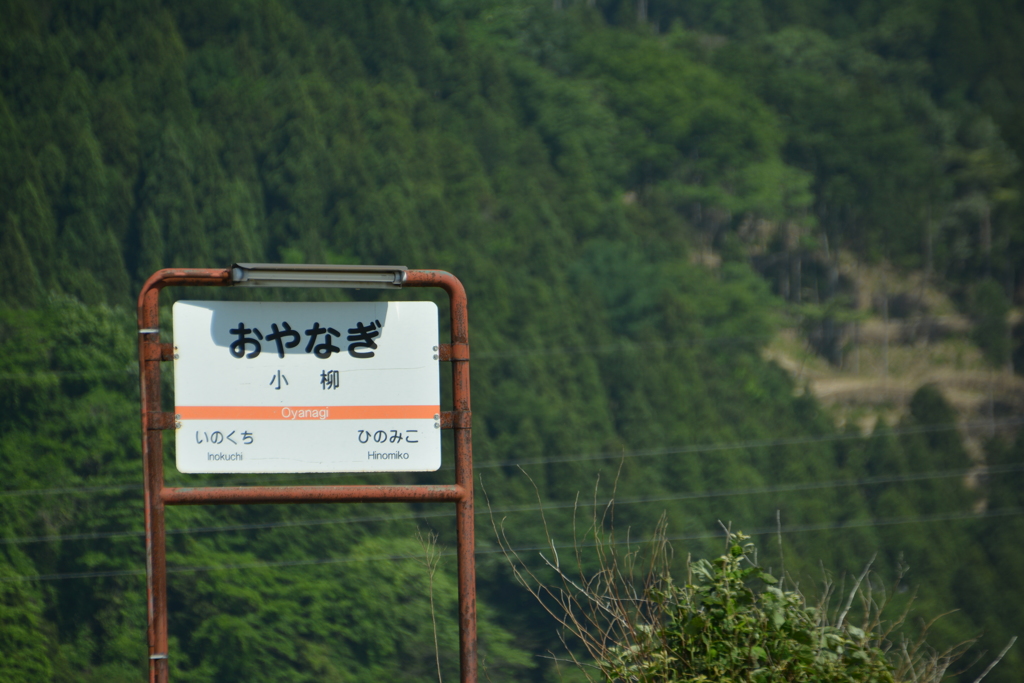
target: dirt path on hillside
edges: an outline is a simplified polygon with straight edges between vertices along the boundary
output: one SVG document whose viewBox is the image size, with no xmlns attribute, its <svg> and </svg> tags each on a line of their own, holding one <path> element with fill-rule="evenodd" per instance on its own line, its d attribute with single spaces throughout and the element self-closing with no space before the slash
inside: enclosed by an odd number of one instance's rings
<svg viewBox="0 0 1024 683">
<path fill-rule="evenodd" d="M 834 367 L 805 350 L 791 348 L 798 339 L 794 330 L 782 332 L 783 339 L 769 346 L 764 355 L 791 374 L 801 388 L 806 387 L 824 404 L 831 408 L 840 422 L 846 417 L 868 415 L 871 426 L 878 417 L 893 422 L 905 414 L 911 397 L 922 386 L 933 383 L 956 411 L 960 422 L 970 432 L 977 431 L 972 426 L 994 421 L 1000 423 L 999 432 L 1015 433 L 1019 425 L 1012 424 L 1024 415 L 1024 379 L 1005 370 L 961 369 L 938 363 L 928 363 L 929 358 L 936 355 L 936 349 L 927 345 L 908 348 L 894 345 L 890 348 L 893 370 L 887 375 L 877 367 L 878 348 L 871 348 L 872 362 L 862 364 L 867 372 Z M 912 356 L 909 360 L 898 356 Z M 987 426 L 982 431 L 992 431 Z"/>
</svg>

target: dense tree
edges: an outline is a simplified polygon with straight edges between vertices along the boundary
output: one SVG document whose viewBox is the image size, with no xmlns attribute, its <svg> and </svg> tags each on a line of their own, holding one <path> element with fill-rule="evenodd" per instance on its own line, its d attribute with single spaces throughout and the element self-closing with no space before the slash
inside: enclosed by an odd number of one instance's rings
<svg viewBox="0 0 1024 683">
<path fill-rule="evenodd" d="M 941 40 L 962 40 L 950 12 L 982 18 L 1017 16 L 995 0 L 975 10 L 922 1 L 897 12 L 878 3 L 770 2 L 634 2 L 338 3 L 321 2 L 50 3 L 1 0 L 0 5 L 0 426 L 0 669 L 7 680 L 136 680 L 146 662 L 134 333 L 128 312 L 140 283 L 160 266 L 221 266 L 237 260 L 400 264 L 451 269 L 467 284 L 472 305 L 475 453 L 491 510 L 520 548 L 545 545 L 538 495 L 557 544 L 570 544 L 576 518 L 615 495 L 615 525 L 642 537 L 665 511 L 670 535 L 697 554 L 710 553 L 718 519 L 758 535 L 788 529 L 762 548 L 790 574 L 855 571 L 877 551 L 883 575 L 909 557 L 927 615 L 965 606 L 939 636 L 953 642 L 986 629 L 1001 638 L 1021 623 L 992 586 L 1016 572 L 1011 530 L 976 515 L 983 505 L 1009 518 L 1016 506 L 1003 478 L 970 491 L 960 471 L 971 467 L 942 398 L 922 389 L 904 423 L 869 434 L 838 432 L 819 405 L 761 353 L 789 298 L 839 322 L 838 249 L 935 268 L 966 304 L 979 273 L 1006 282 L 1020 250 L 1018 139 L 1002 129 L 1020 99 L 1013 73 L 1001 68 L 986 89 L 972 81 L 1012 47 L 1013 24 L 957 70 Z M 173 673 L 194 680 L 429 680 L 435 676 L 428 575 L 414 534 L 438 521 L 416 507 L 283 508 L 174 509 L 171 515 Z M 551 680 L 554 666 L 535 657 L 559 646 L 551 624 L 520 592 L 481 523 L 482 652 L 491 680 Z M 444 554 L 433 585 L 444 676 L 454 672 L 453 567 Z M 1013 477 L 1021 448 L 993 443 L 990 458 Z M 982 291 L 976 313 L 996 325 L 1005 309 Z M 441 546 L 453 546 L 452 528 L 437 522 Z M 168 463 L 169 479 L 197 482 Z M 1003 344 L 1006 329 L 985 335 Z"/>
</svg>

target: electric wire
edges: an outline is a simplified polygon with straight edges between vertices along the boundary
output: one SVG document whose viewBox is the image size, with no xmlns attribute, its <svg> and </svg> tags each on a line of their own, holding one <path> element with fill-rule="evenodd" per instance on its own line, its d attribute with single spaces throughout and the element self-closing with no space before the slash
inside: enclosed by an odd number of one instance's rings
<svg viewBox="0 0 1024 683">
<path fill-rule="evenodd" d="M 992 420 L 979 420 L 956 423 L 908 426 L 876 430 L 870 434 L 849 433 L 758 439 L 721 443 L 709 443 L 685 446 L 616 451 L 514 460 L 474 462 L 474 470 L 512 467 L 519 466 L 627 458 L 719 452 L 723 451 L 867 440 L 892 436 L 947 432 L 977 427 L 1002 426 L 1012 426 L 1024 424 L 1024 416 Z M 11 489 L 0 491 L 0 498 L 17 496 L 46 495 L 122 490 L 134 490 L 141 496 L 141 477 L 138 483 L 112 483 L 108 485 L 77 487 L 66 487 L 39 489 Z M 323 473 L 297 476 L 273 480 L 276 484 L 324 477 Z M 444 465 L 438 471 L 448 471 L 454 469 L 454 465 Z M 230 481 L 219 481 L 218 485 L 239 485 Z M 196 486 L 195 481 L 184 485 Z M 170 486 L 179 485 L 169 482 Z"/>
<path fill-rule="evenodd" d="M 529 348 L 514 347 L 498 348 L 481 348 L 473 350 L 472 360 L 501 360 L 522 356 L 527 357 L 543 355 L 604 355 L 614 353 L 633 352 L 686 347 L 708 344 L 721 344 L 733 342 L 766 342 L 774 338 L 775 333 L 748 335 L 723 335 L 690 337 L 669 342 L 665 341 L 634 342 L 630 340 L 592 346 L 549 346 Z M 35 379 L 42 377 L 68 377 L 78 379 L 102 377 L 120 377 L 124 375 L 138 376 L 139 368 L 132 362 L 121 371 L 103 370 L 82 371 L 60 370 L 40 370 L 33 372 L 16 372 L 10 371 L 0 372 L 0 380 Z M 946 319 L 958 319 L 957 315 L 931 315 L 929 319 L 939 321 Z"/>
<path fill-rule="evenodd" d="M 790 437 L 677 447 L 475 463 L 475 469 L 586 461 L 604 459 L 698 453 L 867 439 L 891 436 L 952 431 L 973 426 L 1014 425 L 1024 422 L 1024 418 L 1005 418 L 998 420 L 981 420 L 958 424 L 924 425 L 878 430 L 868 436 L 855 433 Z M 618 505 L 638 504 L 682 500 L 799 491 L 967 476 L 972 473 L 987 474 L 1016 472 L 1024 469 L 1024 464 L 970 470 L 953 470 L 820 482 L 805 482 L 763 487 L 684 493 L 615 500 Z M 441 512 L 400 515 L 289 521 L 183 529 L 168 529 L 167 534 L 187 534 L 407 519 L 425 519 L 450 515 Z M 867 520 L 843 523 L 790 525 L 782 529 L 782 533 L 900 524 L 916 521 L 933 521 L 1021 514 L 1015 507 L 1008 512 L 990 511 L 983 513 L 955 513 L 883 520 Z M 16 489 L 0 491 L 0 497 L 98 492 L 102 491 L 133 490 L 141 494 L 139 483 L 40 489 Z M 9 544 L 144 536 L 143 532 L 119 531 L 0 539 L 0 544 Z M 321 560 L 286 561 L 278 563 L 241 564 L 202 568 L 169 568 L 170 572 L 199 571 L 260 566 L 286 566 L 342 562 L 334 557 Z M 486 512 L 501 514 L 594 505 L 575 501 L 498 508 Z M 19 577 L 25 580 L 114 576 L 145 573 L 141 570 L 113 570 L 104 572 L 47 575 L 40 577 Z M 564 352 L 600 352 L 614 347 L 568 347 Z M 690 540 L 709 537 L 709 534 L 673 536 L 667 540 Z M 779 532 L 777 528 L 752 531 L 752 535 Z M 291 478 L 302 480 L 316 475 Z M 17 580 L 6 576 L 2 581 Z M 392 560 L 401 556 L 385 556 Z"/>
<path fill-rule="evenodd" d="M 722 344 L 731 342 L 770 341 L 774 334 L 762 334 L 760 335 L 745 335 L 702 337 L 692 337 L 671 342 L 654 341 L 650 342 L 621 342 L 592 346 L 538 347 L 525 349 L 517 347 L 473 350 L 473 360 L 501 360 L 521 356 L 525 357 L 551 355 L 601 355 L 626 352 L 639 352 L 660 349 L 680 348 L 702 344 Z M 61 370 L 11 371 L 0 372 L 0 381 L 23 380 L 36 380 L 44 378 L 95 379 L 107 377 L 139 376 L 139 367 L 134 361 L 121 370 L 97 370 L 83 371 Z"/>
<path fill-rule="evenodd" d="M 864 440 L 882 437 L 954 431 L 961 427 L 986 426 L 993 424 L 993 420 L 980 420 L 957 424 L 926 425 L 878 430 L 868 435 L 853 433 L 811 436 L 801 436 L 750 440 L 717 444 L 713 443 L 688 446 L 566 456 L 558 456 L 512 461 L 474 463 L 474 470 L 510 466 L 589 461 L 606 459 L 688 454 L 801 445 L 820 443 Z M 1005 418 L 994 422 L 1004 426 L 1024 424 L 1023 418 Z"/>
<path fill-rule="evenodd" d="M 758 528 L 744 533 L 753 536 L 812 532 L 819 531 L 839 531 L 858 528 L 890 526 L 906 524 L 966 520 L 976 521 L 984 519 L 1024 515 L 1024 508 L 1013 507 L 979 512 L 967 511 L 876 519 L 853 520 L 835 523 L 801 524 Z M 405 559 L 422 559 L 420 554 L 393 554 L 357 557 L 340 557 L 224 564 L 220 565 L 172 566 L 167 568 L 167 573 L 191 573 L 246 569 L 254 569 L 343 564 L 362 562 L 394 561 Z M 568 549 L 594 547 L 598 545 L 641 545 L 644 540 L 628 539 L 616 539 L 608 541 L 590 541 L 567 544 L 552 543 L 548 544 L 512 547 L 477 548 L 475 555 L 511 554 L 547 550 L 552 547 Z M 22 581 L 44 581 L 145 575 L 145 569 L 112 570 L 34 575 L 16 575 L 0 576 L 0 583 Z M 723 532 L 719 529 L 664 537 L 668 541 L 704 540 L 723 536 Z M 455 551 L 446 550 L 439 552 L 442 557 L 455 557 Z"/>
<path fill-rule="evenodd" d="M 965 477 L 971 474 L 991 475 L 1024 472 L 1024 464 L 987 467 L 981 470 L 971 469 L 937 470 L 925 472 L 824 481 L 799 482 L 759 487 L 676 493 L 652 496 L 613 499 L 614 505 L 631 505 L 686 500 L 691 500 L 815 490 Z M 166 535 L 181 535 L 303 527 L 438 518 L 451 516 L 449 512 L 423 512 L 402 514 L 283 521 L 174 529 L 166 528 Z M 108 539 L 145 536 L 143 531 L 111 531 L 72 534 L 0 538 L 0 545 L 28 544 L 47 542 Z M 507 514 L 573 508 L 584 508 L 606 503 L 573 500 L 475 510 L 476 515 Z"/>
</svg>

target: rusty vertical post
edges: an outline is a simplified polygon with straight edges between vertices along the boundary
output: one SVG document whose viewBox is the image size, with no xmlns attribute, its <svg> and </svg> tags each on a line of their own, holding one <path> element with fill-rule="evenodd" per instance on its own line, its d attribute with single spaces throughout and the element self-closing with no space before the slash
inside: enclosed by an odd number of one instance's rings
<svg viewBox="0 0 1024 683">
<path fill-rule="evenodd" d="M 162 430 L 174 427 L 173 416 L 162 412 L 160 362 L 168 359 L 160 340 L 159 323 L 159 294 L 164 287 L 175 284 L 197 286 L 224 286 L 230 284 L 230 271 L 223 269 L 165 269 L 153 274 L 142 287 L 137 306 L 139 344 L 141 421 L 142 425 L 142 454 L 144 474 L 144 513 L 147 574 L 147 633 L 150 683 L 169 683 L 165 504 L 161 495 L 164 485 Z"/>
<path fill-rule="evenodd" d="M 443 271 L 409 271 L 406 275 L 406 286 L 439 287 L 446 291 L 450 300 L 451 338 L 449 358 L 452 364 L 453 394 L 453 416 L 452 427 L 454 431 L 456 484 L 464 493 L 456 505 L 460 643 L 460 683 L 477 683 L 477 643 L 475 553 L 475 517 L 473 483 L 470 390 L 467 295 L 461 282 L 451 274 Z"/>
<path fill-rule="evenodd" d="M 140 298 L 139 325 L 141 396 L 143 431 L 143 461 L 145 485 L 145 535 L 146 539 L 149 683 L 168 683 L 167 632 L 166 559 L 164 508 L 159 492 L 163 486 L 162 435 L 158 422 L 161 411 L 160 343 L 158 299 L 159 289 L 146 289 Z"/>
<path fill-rule="evenodd" d="M 464 490 L 464 497 L 457 504 L 457 535 L 460 637 L 460 666 L 462 683 L 477 683 L 477 635 L 476 610 L 474 484 L 473 480 L 468 332 L 467 303 L 463 286 L 454 278 L 450 278 L 454 281 L 449 293 L 451 301 L 452 335 L 452 369 L 453 387 L 456 484 Z"/>
<path fill-rule="evenodd" d="M 471 429 L 467 427 L 455 427 L 456 481 L 466 489 L 466 497 L 457 503 L 458 573 L 459 599 L 460 649 L 461 683 L 477 683 L 477 635 L 476 612 L 475 545 L 475 522 L 471 454 Z"/>
</svg>

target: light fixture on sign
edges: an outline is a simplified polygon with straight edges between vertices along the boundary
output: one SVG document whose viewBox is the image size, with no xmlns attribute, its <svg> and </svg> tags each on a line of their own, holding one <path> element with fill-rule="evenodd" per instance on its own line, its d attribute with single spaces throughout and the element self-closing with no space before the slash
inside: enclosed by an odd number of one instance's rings
<svg viewBox="0 0 1024 683">
<path fill-rule="evenodd" d="M 294 264 L 262 264 L 240 263 L 232 266 L 232 285 L 237 286 L 270 287 L 331 287 L 354 288 L 401 288 L 405 280 L 407 268 L 403 266 L 316 265 Z"/>
</svg>

